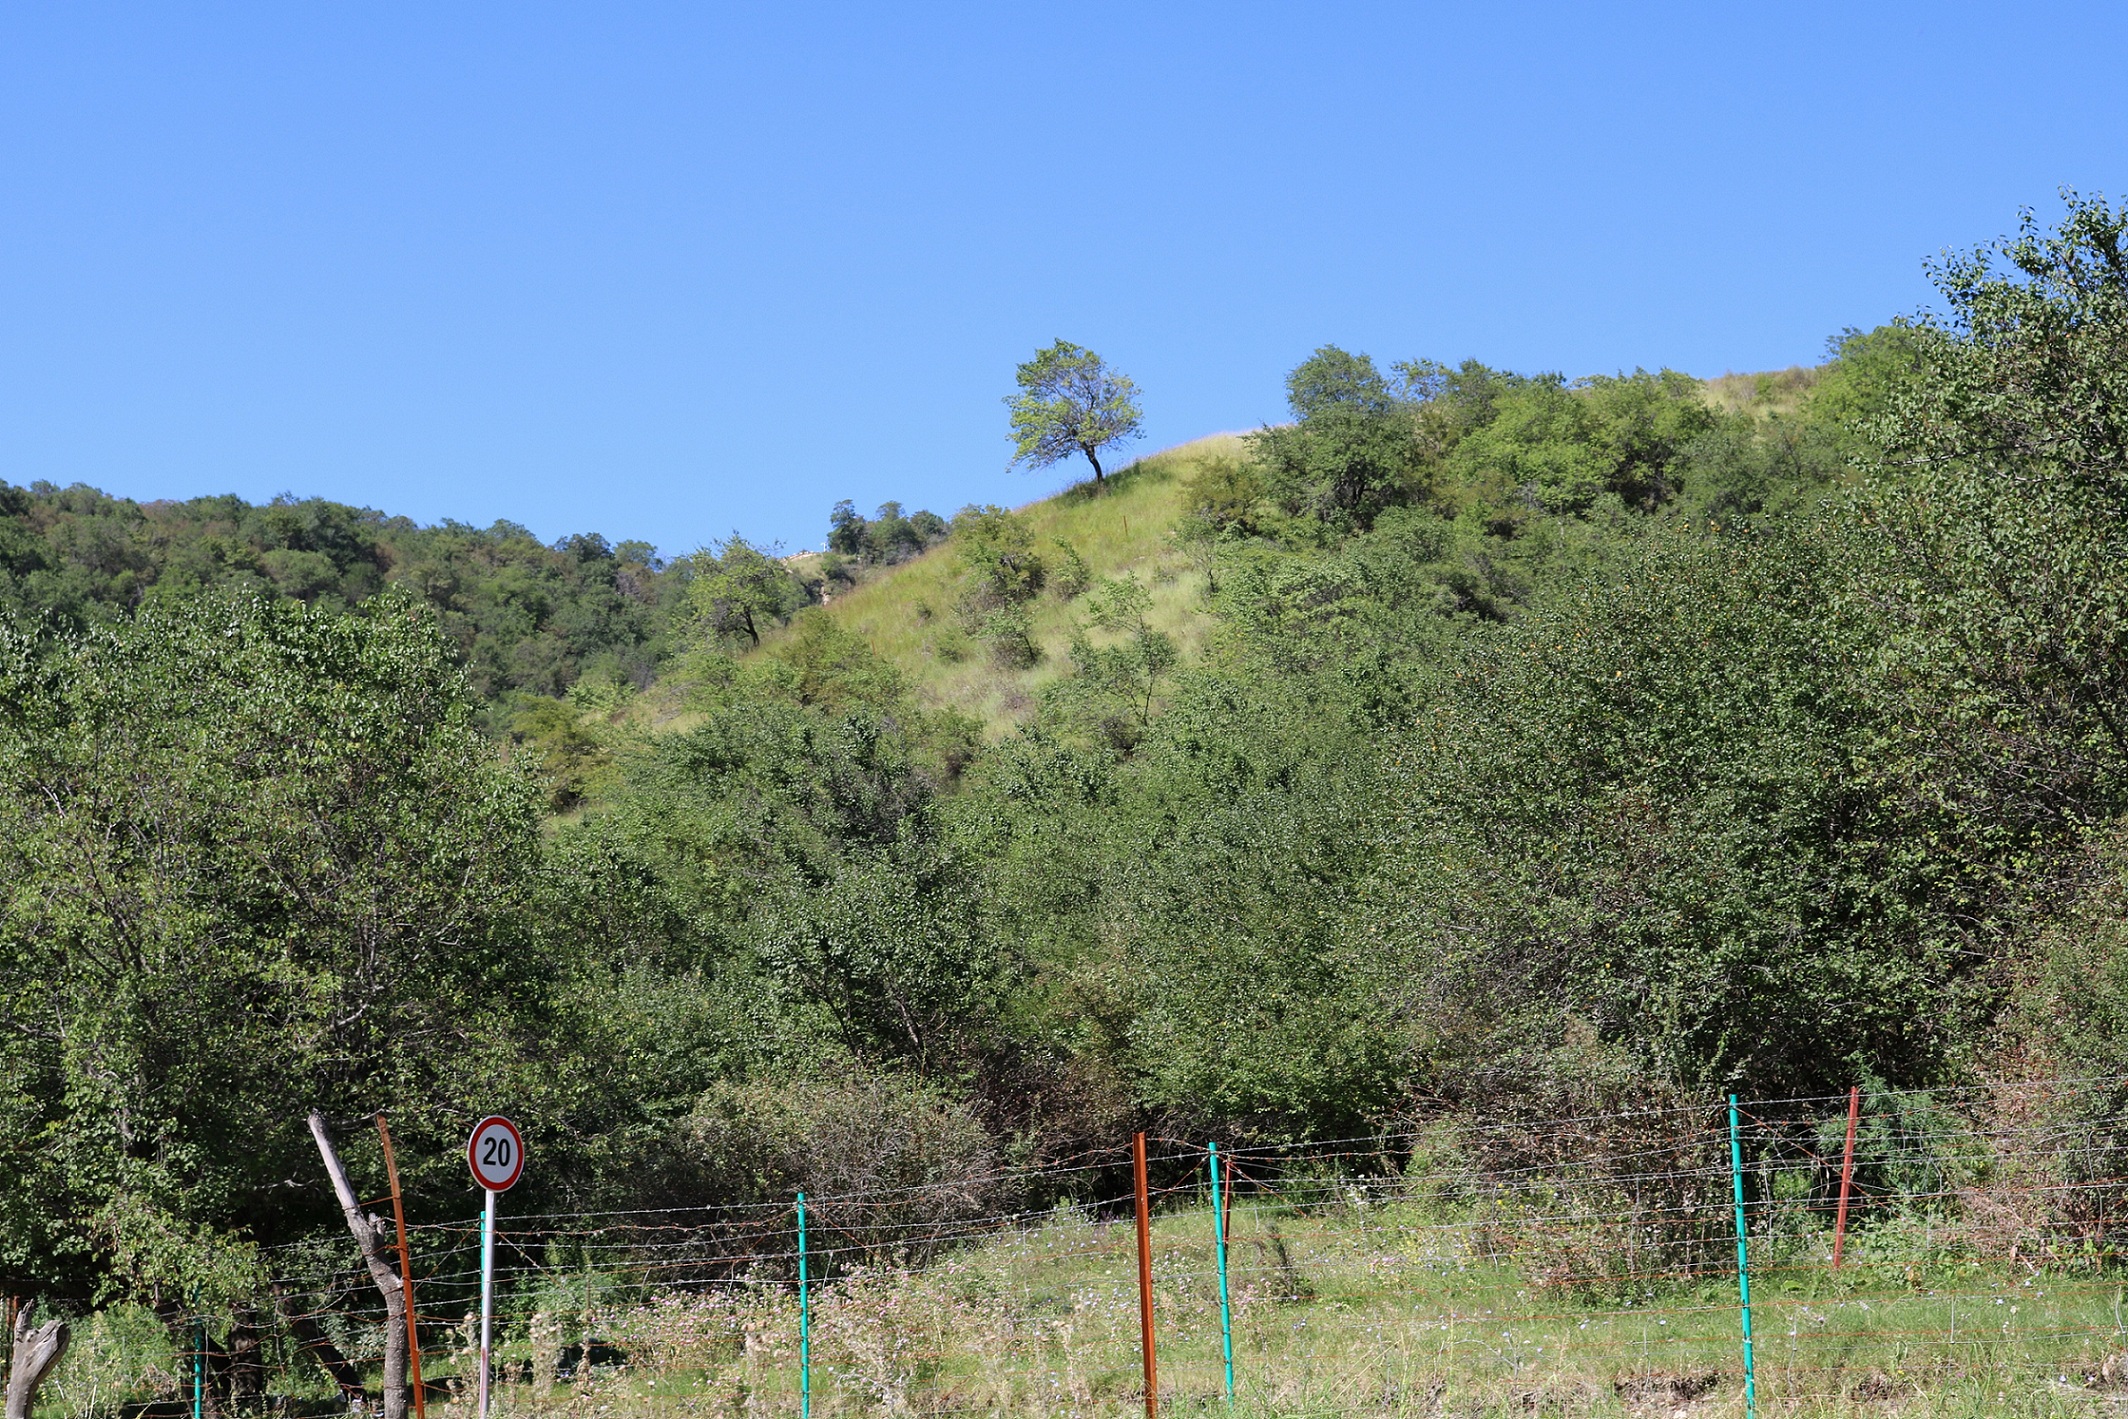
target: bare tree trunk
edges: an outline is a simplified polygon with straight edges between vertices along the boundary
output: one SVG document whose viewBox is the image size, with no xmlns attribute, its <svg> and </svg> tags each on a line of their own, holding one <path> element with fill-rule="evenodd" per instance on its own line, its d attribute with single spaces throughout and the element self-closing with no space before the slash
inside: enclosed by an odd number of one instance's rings
<svg viewBox="0 0 2128 1419">
<path fill-rule="evenodd" d="M 289 1294 L 276 1286 L 273 1296 L 282 1319 L 294 1336 L 301 1349 L 310 1354 L 328 1374 L 352 1409 L 358 1411 L 368 1407 L 369 1398 L 358 1368 L 348 1360 L 326 1334 L 313 1315 L 301 1308 Z"/>
<path fill-rule="evenodd" d="M 16 1313 L 12 1330 L 11 1360 L 5 1394 L 4 1419 L 30 1419 L 37 1391 L 66 1352 L 70 1341 L 70 1329 L 64 1320 L 55 1318 L 41 1326 L 31 1325 L 34 1302 L 25 1302 Z"/>
<path fill-rule="evenodd" d="M 401 1280 L 387 1258 L 383 1242 L 384 1220 L 364 1214 L 332 1143 L 322 1114 L 314 1110 L 309 1116 L 309 1123 L 348 1226 L 358 1243 L 372 1277 L 385 1302 L 387 1317 L 384 1334 L 383 1419 L 405 1419 L 408 1404 L 407 1383 L 408 1362 L 405 1293 Z"/>
<path fill-rule="evenodd" d="M 1104 485 L 1104 474 L 1093 448 L 1082 446 L 1082 451 L 1093 468 L 1097 485 Z"/>
<path fill-rule="evenodd" d="M 265 1357 L 258 1313 L 252 1306 L 240 1305 L 234 1310 L 226 1350 L 224 1382 L 231 1409 L 239 1413 L 256 1408 L 264 1398 L 266 1379 Z"/>
</svg>

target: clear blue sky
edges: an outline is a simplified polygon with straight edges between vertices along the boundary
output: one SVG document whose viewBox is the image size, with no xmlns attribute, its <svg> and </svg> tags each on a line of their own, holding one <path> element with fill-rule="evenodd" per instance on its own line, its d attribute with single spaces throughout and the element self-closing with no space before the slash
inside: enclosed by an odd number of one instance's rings
<svg viewBox="0 0 2128 1419">
<path fill-rule="evenodd" d="M 1280 417 L 1282 373 L 1319 344 L 1579 374 L 1666 365 L 1704 375 L 1814 361 L 1830 333 L 1922 305 L 1926 255 L 1994 237 L 2064 184 L 2128 196 L 2128 13 L 2116 6 L 1067 5 L 869 6 L 17 3 L 0 11 L 0 478 L 90 483 L 131 496 L 320 494 L 431 520 L 520 520 L 545 538 L 590 529 L 682 551 L 731 531 L 817 546 L 830 503 L 1028 501 L 1060 480 L 1007 472 L 1003 405 L 1014 363 L 1058 335 L 1091 346 L 1141 382 L 1152 447 Z"/>
</svg>

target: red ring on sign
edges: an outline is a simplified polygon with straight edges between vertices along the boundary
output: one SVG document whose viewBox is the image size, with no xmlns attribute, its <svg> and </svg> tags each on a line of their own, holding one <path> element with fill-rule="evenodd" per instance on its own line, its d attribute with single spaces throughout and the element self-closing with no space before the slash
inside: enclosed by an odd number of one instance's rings
<svg viewBox="0 0 2128 1419">
<path fill-rule="evenodd" d="M 469 1168 L 477 1184 L 488 1190 L 500 1192 L 509 1190 L 520 1179 L 524 1165 L 524 1149 L 521 1134 L 512 1121 L 500 1115 L 490 1115 L 478 1121 L 469 1137 L 466 1152 Z M 498 1182 L 492 1181 L 482 1172 L 476 1157 L 476 1149 L 483 1134 L 498 1126 L 508 1133 L 513 1151 L 513 1165 L 506 1178 Z"/>
</svg>

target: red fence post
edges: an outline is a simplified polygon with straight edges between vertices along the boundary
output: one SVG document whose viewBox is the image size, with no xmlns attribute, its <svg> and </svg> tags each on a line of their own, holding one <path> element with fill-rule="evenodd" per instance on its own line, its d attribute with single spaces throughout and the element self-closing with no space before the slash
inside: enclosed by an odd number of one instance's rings
<svg viewBox="0 0 2128 1419">
<path fill-rule="evenodd" d="M 1133 1147 L 1135 1179 L 1141 1333 L 1147 1419 L 1156 1419 L 1158 1405 L 1157 1370 L 1154 1327 L 1149 1227 L 1149 1196 L 1147 1176 L 1146 1135 L 1141 1131 L 1134 1135 Z"/>
<path fill-rule="evenodd" d="M 1832 1265 L 1833 1270 L 1841 1268 L 1844 1249 L 1844 1236 L 1848 1213 L 1852 1181 L 1854 1150 L 1859 1114 L 1859 1086 L 1852 1086 L 1850 1094 L 1850 1106 L 1846 1134 Z"/>
</svg>

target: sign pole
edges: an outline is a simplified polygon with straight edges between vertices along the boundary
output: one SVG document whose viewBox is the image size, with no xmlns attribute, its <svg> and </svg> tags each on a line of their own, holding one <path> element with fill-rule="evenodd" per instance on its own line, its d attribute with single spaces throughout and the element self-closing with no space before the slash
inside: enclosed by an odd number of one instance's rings
<svg viewBox="0 0 2128 1419">
<path fill-rule="evenodd" d="M 202 1419 L 203 1411 L 204 1365 L 206 1338 L 205 1319 L 198 1306 L 200 1286 L 195 1282 L 191 1289 L 191 1305 L 194 1312 L 193 1383 L 193 1419 Z"/>
<path fill-rule="evenodd" d="M 484 1189 L 486 1202 L 481 1232 L 481 1310 L 478 1359 L 478 1419 L 488 1419 L 492 1374 L 491 1360 L 495 1248 L 499 1194 L 519 1182 L 524 1168 L 524 1140 L 513 1122 L 499 1115 L 489 1115 L 476 1123 L 467 1145 L 467 1161 L 475 1182 Z"/>
<path fill-rule="evenodd" d="M 489 1411 L 491 1365 L 490 1358 L 493 1299 L 493 1254 L 498 1192 L 492 1188 L 486 1190 L 486 1205 L 483 1219 L 481 1257 L 481 1309 L 478 1366 L 478 1419 L 487 1419 Z"/>
<path fill-rule="evenodd" d="M 1157 1419 L 1158 1403 L 1158 1387 L 1149 1230 L 1149 1193 L 1147 1177 L 1146 1136 L 1142 1131 L 1134 1134 L 1133 1149 L 1141 1322 L 1141 1345 L 1144 1379 L 1144 1394 L 1147 1419 Z"/>
</svg>

